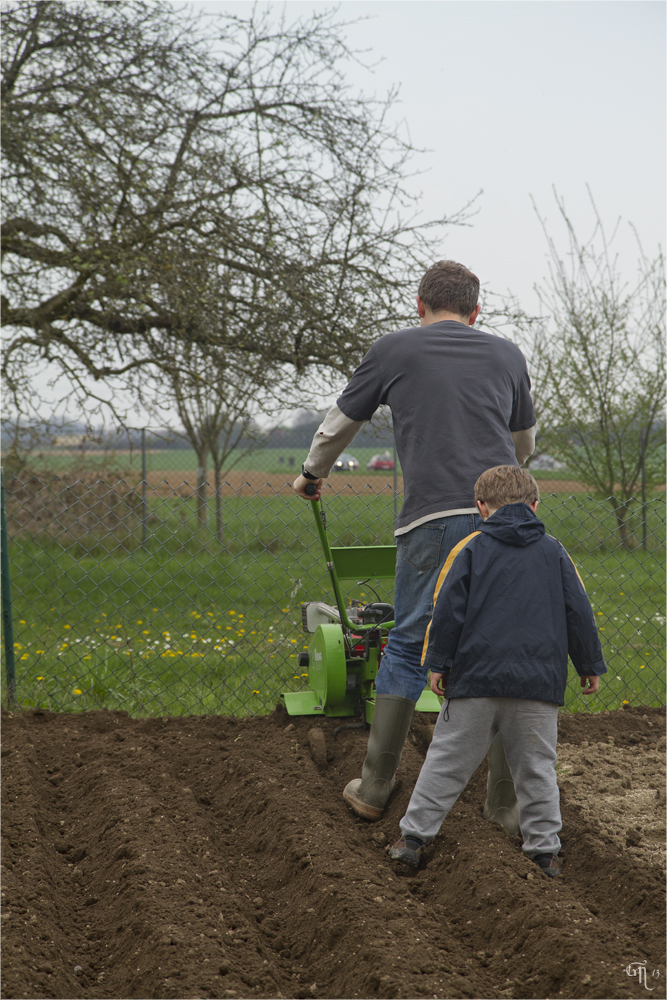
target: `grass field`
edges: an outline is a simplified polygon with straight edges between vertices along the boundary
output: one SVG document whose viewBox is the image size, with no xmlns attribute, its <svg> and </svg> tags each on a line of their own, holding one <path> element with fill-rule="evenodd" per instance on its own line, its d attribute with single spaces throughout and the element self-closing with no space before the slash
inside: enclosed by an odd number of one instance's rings
<svg viewBox="0 0 667 1000">
<path fill-rule="evenodd" d="M 114 472 L 120 475 L 141 474 L 141 453 L 137 450 L 105 453 L 101 451 L 65 451 L 61 449 L 40 451 L 31 457 L 31 467 L 37 471 L 46 470 L 62 475 L 73 470 L 79 473 L 98 470 L 106 475 Z M 258 450 L 247 455 L 242 455 L 236 463 L 233 454 L 225 467 L 242 471 L 262 471 L 268 474 L 295 473 L 299 471 L 307 453 L 307 448 L 272 448 Z M 197 467 L 196 453 L 190 449 L 147 451 L 147 471 L 195 472 Z M 351 454 L 359 461 L 359 470 L 350 474 L 356 478 L 366 477 L 377 473 L 366 468 L 373 455 L 384 453 L 385 447 L 357 448 L 353 444 L 347 453 Z M 567 470 L 531 470 L 537 479 L 571 481 L 574 476 Z M 213 471 L 209 468 L 208 473 L 209 483 L 213 485 Z M 392 472 L 382 471 L 376 474 L 384 476 Z"/>
<path fill-rule="evenodd" d="M 234 498 L 224 500 L 224 541 L 219 546 L 208 529 L 198 532 L 192 500 L 151 498 L 148 545 L 142 547 L 139 531 L 119 528 L 103 537 L 92 532 L 65 548 L 41 535 L 20 534 L 10 542 L 18 703 L 66 711 L 106 707 L 126 709 L 131 715 L 199 714 L 208 712 L 243 715 L 272 711 L 281 690 L 295 690 L 307 683 L 307 671 L 297 668 L 297 654 L 308 642 L 300 627 L 300 603 L 309 599 L 331 599 L 328 578 L 314 532 L 310 507 L 290 496 Z M 583 699 L 574 675 L 567 693 L 568 709 L 600 710 L 624 704 L 663 704 L 664 595 L 663 498 L 651 499 L 647 551 L 620 547 L 608 507 L 591 500 L 556 494 L 544 498 L 539 511 L 550 533 L 561 539 L 579 568 L 597 617 L 609 670 L 599 697 Z M 392 543 L 390 496 L 367 498 L 333 498 L 326 505 L 332 541 L 342 545 Z M 349 596 L 372 598 L 368 585 L 349 588 Z M 391 599 L 391 591 L 378 584 L 378 597 Z"/>
</svg>

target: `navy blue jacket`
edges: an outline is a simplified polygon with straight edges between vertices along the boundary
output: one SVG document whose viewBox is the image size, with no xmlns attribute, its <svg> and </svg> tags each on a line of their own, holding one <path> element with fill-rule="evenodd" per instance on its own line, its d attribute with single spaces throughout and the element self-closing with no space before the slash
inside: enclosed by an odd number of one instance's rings
<svg viewBox="0 0 667 1000">
<path fill-rule="evenodd" d="M 569 656 L 580 676 L 605 674 L 606 670 L 594 616 L 579 574 L 563 546 L 554 538 L 546 534 L 545 526 L 525 503 L 502 506 L 475 532 L 458 544 L 449 555 L 436 585 L 434 614 L 424 642 L 423 665 L 430 671 L 446 674 L 445 693 L 447 698 L 470 697 L 496 697 L 521 698 L 563 704 Z"/>
</svg>

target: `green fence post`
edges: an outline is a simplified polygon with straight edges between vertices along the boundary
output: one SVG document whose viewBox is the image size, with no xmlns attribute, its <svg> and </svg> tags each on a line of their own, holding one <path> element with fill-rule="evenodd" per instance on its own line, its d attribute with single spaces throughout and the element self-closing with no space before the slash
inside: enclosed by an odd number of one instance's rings
<svg viewBox="0 0 667 1000">
<path fill-rule="evenodd" d="M 394 521 L 397 521 L 398 511 L 398 490 L 397 486 L 398 482 L 398 474 L 397 470 L 398 464 L 395 437 L 394 435 L 393 446 L 393 501 Z"/>
<path fill-rule="evenodd" d="M 641 474 L 642 510 L 642 546 L 645 551 L 647 548 L 647 517 L 646 494 L 645 454 L 648 434 L 648 429 L 640 429 L 640 452 Z"/>
<path fill-rule="evenodd" d="M 148 538 L 147 525 L 148 520 L 147 501 L 147 464 L 146 441 L 146 430 L 142 427 L 141 436 L 141 458 L 142 466 L 141 470 L 142 482 L 142 547 L 146 547 Z"/>
<path fill-rule="evenodd" d="M 15 707 L 16 701 L 16 688 L 13 625 L 12 614 L 8 548 L 5 495 L 4 470 L 0 470 L 0 584 L 2 607 L 2 616 L 7 688 L 7 704 L 10 709 Z"/>
</svg>

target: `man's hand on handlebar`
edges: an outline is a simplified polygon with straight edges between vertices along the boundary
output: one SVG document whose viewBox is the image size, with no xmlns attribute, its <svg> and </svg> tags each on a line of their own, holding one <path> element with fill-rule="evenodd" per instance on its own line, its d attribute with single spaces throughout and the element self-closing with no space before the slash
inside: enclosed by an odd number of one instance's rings
<svg viewBox="0 0 667 1000">
<path fill-rule="evenodd" d="M 312 501 L 316 501 L 320 499 L 324 479 L 310 480 L 300 474 L 295 480 L 293 484 L 293 488 L 298 495 L 303 498 Z M 306 487 L 315 487 L 314 493 L 306 493 Z"/>
</svg>

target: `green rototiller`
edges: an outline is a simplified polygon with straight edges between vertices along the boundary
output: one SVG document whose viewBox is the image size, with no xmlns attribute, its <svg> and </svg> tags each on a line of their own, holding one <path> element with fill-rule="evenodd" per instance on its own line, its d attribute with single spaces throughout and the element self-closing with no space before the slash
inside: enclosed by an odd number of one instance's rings
<svg viewBox="0 0 667 1000">
<path fill-rule="evenodd" d="M 353 599 L 346 609 L 340 580 L 394 579 L 396 563 L 396 545 L 338 547 L 330 546 L 327 535 L 325 514 L 320 501 L 311 501 L 316 526 L 331 579 L 336 607 L 320 602 L 307 602 L 302 605 L 303 630 L 311 636 L 308 651 L 299 654 L 299 666 L 308 668 L 309 689 L 296 692 L 283 692 L 281 696 L 289 715 L 324 715 L 334 717 L 359 716 L 368 726 L 372 722 L 375 692 L 375 679 L 389 631 L 394 625 L 394 608 L 391 604 L 379 602 L 365 604 Z M 416 710 L 426 712 L 440 712 L 440 701 L 427 687 L 416 704 Z M 315 487 L 308 486 L 306 492 L 315 493 Z"/>
</svg>

